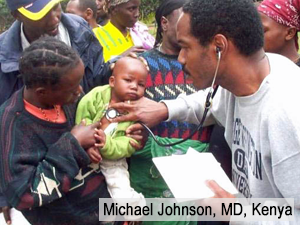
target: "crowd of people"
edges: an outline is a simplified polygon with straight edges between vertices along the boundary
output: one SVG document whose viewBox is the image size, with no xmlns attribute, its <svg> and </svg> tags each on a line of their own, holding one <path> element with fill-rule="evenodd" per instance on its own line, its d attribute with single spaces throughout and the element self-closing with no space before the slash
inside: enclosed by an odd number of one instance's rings
<svg viewBox="0 0 300 225">
<path fill-rule="evenodd" d="M 185 154 L 189 146 L 200 152 L 212 151 L 239 192 L 246 198 L 293 198 L 295 207 L 295 225 L 299 222 L 300 202 L 300 169 L 297 162 L 300 158 L 300 126 L 299 107 L 295 106 L 299 90 L 300 59 L 297 33 L 300 29 L 300 0 L 264 0 L 254 4 L 253 0 L 162 0 L 156 10 L 155 17 L 157 27 L 155 39 L 150 33 L 147 26 L 139 21 L 140 0 L 69 0 L 64 13 L 59 0 L 6 0 L 7 6 L 16 20 L 9 29 L 0 35 L 0 155 L 0 206 L 7 224 L 15 224 L 10 217 L 10 209 L 21 211 L 25 223 L 35 225 L 91 225 L 102 224 L 99 220 L 99 198 L 135 198 L 133 205 L 145 206 L 145 198 L 169 198 L 173 196 L 162 177 L 152 173 L 155 167 L 151 158 L 173 154 Z M 200 122 L 204 114 L 208 88 L 215 88 L 212 107 L 208 113 L 203 131 L 190 135 Z M 167 149 L 158 145 L 136 121 L 140 121 L 150 127 L 159 141 L 170 144 L 188 137 L 187 141 Z M 207 185 L 218 198 L 236 198 L 212 180 L 208 180 Z M 185 218 L 181 221 L 168 223 L 181 225 L 198 223 Z M 123 222 L 111 221 L 104 224 L 127 224 Z M 199 222 L 203 224 L 218 224 L 224 222 Z M 169 224 L 166 222 L 151 222 L 151 224 Z M 195 180 L 198 174 L 206 171 L 195 171 Z M 262 220 L 254 224 L 265 224 Z M 129 221 L 136 218 L 124 218 Z"/>
</svg>

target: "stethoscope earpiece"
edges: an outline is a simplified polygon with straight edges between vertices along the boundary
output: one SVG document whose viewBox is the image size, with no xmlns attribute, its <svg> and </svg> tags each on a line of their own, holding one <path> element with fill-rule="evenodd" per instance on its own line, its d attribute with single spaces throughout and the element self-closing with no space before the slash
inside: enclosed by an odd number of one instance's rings
<svg viewBox="0 0 300 225">
<path fill-rule="evenodd" d="M 216 47 L 216 52 L 218 60 L 222 59 L 221 58 L 221 48 L 220 47 Z"/>
</svg>

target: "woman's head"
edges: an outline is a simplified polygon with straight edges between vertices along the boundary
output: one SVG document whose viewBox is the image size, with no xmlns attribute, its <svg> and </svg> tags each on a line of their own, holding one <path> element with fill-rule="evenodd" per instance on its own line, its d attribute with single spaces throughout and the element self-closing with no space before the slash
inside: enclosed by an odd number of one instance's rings
<svg viewBox="0 0 300 225">
<path fill-rule="evenodd" d="M 80 86 L 80 82 L 84 73 L 84 67 L 82 61 L 75 51 L 64 43 L 52 37 L 45 37 L 47 38 L 42 38 L 32 43 L 29 47 L 25 49 L 20 60 L 20 72 L 24 82 L 26 89 L 34 91 L 39 98 L 42 98 L 42 101 L 50 105 L 57 104 L 66 104 L 75 101 L 82 90 Z"/>
<path fill-rule="evenodd" d="M 258 10 L 260 13 L 264 29 L 264 34 L 265 42 L 264 47 L 265 51 L 277 53 L 281 54 L 285 51 L 287 44 L 288 46 L 291 41 L 294 46 L 298 48 L 298 42 L 297 33 L 300 29 L 299 13 L 300 7 L 300 2 L 295 0 L 265 0 L 258 6 Z"/>
<path fill-rule="evenodd" d="M 178 20 L 178 16 L 177 15 L 174 21 L 172 21 L 173 12 L 178 9 L 183 8 L 181 7 L 185 4 L 186 0 L 165 0 L 164 2 L 163 0 L 157 9 L 155 15 L 155 17 L 157 25 L 156 39 L 155 44 L 156 46 L 162 42 L 163 32 L 164 31 L 162 23 L 164 22 L 161 20 L 165 19 L 170 20 L 171 23 L 174 22 L 175 22 L 175 24 L 171 24 L 169 25 L 176 28 L 177 20 Z M 176 39 L 176 33 L 174 38 Z"/>
<path fill-rule="evenodd" d="M 114 67 L 112 76 L 110 78 L 109 83 L 112 88 L 112 100 L 117 102 L 121 101 L 132 100 L 136 100 L 142 97 L 144 93 L 146 85 L 146 81 L 148 74 L 149 69 L 144 59 L 143 58 L 123 57 L 117 61 Z"/>
<path fill-rule="evenodd" d="M 106 7 L 111 18 L 111 22 L 116 26 L 119 28 L 119 27 L 124 28 L 128 27 L 129 28 L 133 27 L 136 22 L 137 22 L 139 15 L 140 0 L 106 0 Z"/>
</svg>

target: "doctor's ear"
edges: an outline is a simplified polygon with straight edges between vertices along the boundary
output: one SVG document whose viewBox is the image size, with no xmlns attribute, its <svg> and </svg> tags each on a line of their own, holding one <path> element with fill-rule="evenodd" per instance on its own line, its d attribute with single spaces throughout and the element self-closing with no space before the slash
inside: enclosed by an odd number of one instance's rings
<svg viewBox="0 0 300 225">
<path fill-rule="evenodd" d="M 219 59 L 220 59 L 222 54 L 227 51 L 226 50 L 226 49 L 228 45 L 228 39 L 222 34 L 216 34 L 213 40 L 213 43 L 212 44 L 214 45 L 216 54 L 218 58 Z"/>
</svg>

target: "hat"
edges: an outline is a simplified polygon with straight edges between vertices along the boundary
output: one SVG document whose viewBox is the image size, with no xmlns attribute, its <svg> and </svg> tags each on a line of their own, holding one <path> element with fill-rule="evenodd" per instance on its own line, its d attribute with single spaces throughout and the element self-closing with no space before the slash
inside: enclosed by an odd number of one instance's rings
<svg viewBox="0 0 300 225">
<path fill-rule="evenodd" d="M 23 15 L 29 19 L 34 21 L 42 19 L 53 7 L 61 1 L 62 0 L 6 0 L 8 6 L 11 11 L 13 11 L 17 10 Z"/>
<path fill-rule="evenodd" d="M 105 0 L 104 9 L 104 11 L 108 13 L 109 9 L 109 8 L 125 3 L 129 2 L 131 0 Z"/>
<path fill-rule="evenodd" d="M 284 25 L 288 27 L 295 27 L 299 32 L 300 30 L 300 22 L 299 18 L 300 8 L 300 1 L 298 0 L 265 0 L 258 6 L 258 11 L 264 14 L 278 23 Z"/>
<path fill-rule="evenodd" d="M 131 0 L 108 0 L 107 2 L 112 6 L 116 6 L 121 4 L 129 2 Z"/>
</svg>

